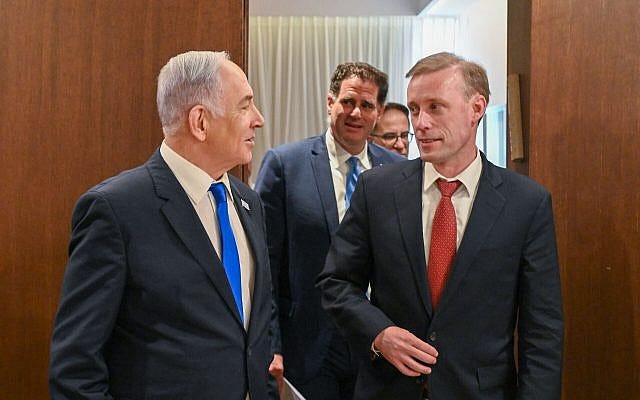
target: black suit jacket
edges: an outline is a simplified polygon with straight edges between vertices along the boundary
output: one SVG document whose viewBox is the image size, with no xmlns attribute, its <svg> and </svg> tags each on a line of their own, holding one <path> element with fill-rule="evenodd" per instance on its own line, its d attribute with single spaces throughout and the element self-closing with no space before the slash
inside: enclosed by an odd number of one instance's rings
<svg viewBox="0 0 640 400">
<path fill-rule="evenodd" d="M 105 181 L 90 190 L 79 199 L 73 214 L 69 259 L 53 333 L 50 358 L 50 390 L 53 399 L 223 399 L 244 400 L 248 390 L 252 400 L 268 399 L 272 383 L 268 374 L 268 367 L 273 355 L 271 324 L 277 315 L 273 303 L 261 203 L 257 195 L 237 179 L 230 177 L 235 204 L 255 259 L 255 280 L 249 326 L 247 332 L 241 323 L 223 267 L 188 197 L 157 150 L 146 164 Z M 241 206 L 241 199 L 247 203 L 249 210 Z"/>
<path fill-rule="evenodd" d="M 324 134 L 269 150 L 263 160 L 257 179 L 255 188 L 262 198 L 265 210 L 272 278 L 277 296 L 280 315 L 280 325 L 286 376 L 295 383 L 305 381 L 315 374 L 323 361 L 330 342 L 336 331 L 320 304 L 320 292 L 314 287 L 316 277 L 321 270 L 333 235 L 339 224 L 338 213 L 327 149 Z M 405 159 L 374 144 L 368 144 L 368 155 L 373 167 Z"/>
<path fill-rule="evenodd" d="M 374 359 L 360 368 L 355 399 L 419 399 L 425 379 L 432 399 L 559 399 L 563 330 L 559 275 L 551 199 L 548 192 L 528 178 L 493 165 L 482 156 L 483 167 L 475 201 L 447 283 L 436 311 L 431 306 L 427 277 L 421 215 L 423 163 L 419 160 L 394 165 L 364 173 L 359 180 L 348 211 L 335 237 L 318 283 L 323 292 L 323 304 L 344 334 L 362 354 L 367 353 L 374 339 L 384 328 L 394 325 L 404 328 L 436 348 L 439 356 L 431 374 L 418 379 L 405 376 L 383 358 Z M 519 370 L 514 359 L 514 331 L 518 324 Z M 369 280 L 372 287 L 370 303 L 361 296 Z"/>
</svg>

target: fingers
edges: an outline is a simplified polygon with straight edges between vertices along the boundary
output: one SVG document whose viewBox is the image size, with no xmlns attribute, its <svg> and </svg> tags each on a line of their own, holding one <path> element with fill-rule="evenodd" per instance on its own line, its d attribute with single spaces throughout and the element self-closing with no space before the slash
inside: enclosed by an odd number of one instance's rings
<svg viewBox="0 0 640 400">
<path fill-rule="evenodd" d="M 389 361 L 403 374 L 407 376 L 414 377 L 431 373 L 431 368 L 428 366 L 421 363 L 410 357 L 402 357 L 400 358 L 395 358 L 392 360 L 386 359 Z"/>
<path fill-rule="evenodd" d="M 269 366 L 269 373 L 273 376 L 277 378 L 282 377 L 284 370 L 283 359 L 282 355 L 278 354 L 274 354 L 273 360 L 272 361 Z"/>
<path fill-rule="evenodd" d="M 279 393 L 282 394 L 284 387 L 284 380 L 283 375 L 284 369 L 283 356 L 279 354 L 274 354 L 273 359 L 269 366 L 269 372 L 276 380 L 278 388 Z"/>
<path fill-rule="evenodd" d="M 374 341 L 374 345 L 377 350 L 381 352 L 383 356 L 403 374 L 412 377 L 431 373 L 431 365 L 436 363 L 438 354 L 436 349 L 432 346 L 418 338 L 410 332 L 404 329 L 392 326 L 385 329 L 378 335 Z"/>
</svg>

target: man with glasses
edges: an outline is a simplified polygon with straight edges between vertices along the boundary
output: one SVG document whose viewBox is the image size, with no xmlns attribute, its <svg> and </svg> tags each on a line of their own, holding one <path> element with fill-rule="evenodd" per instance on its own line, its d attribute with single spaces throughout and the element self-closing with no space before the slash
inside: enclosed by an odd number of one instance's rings
<svg viewBox="0 0 640 400">
<path fill-rule="evenodd" d="M 386 105 L 372 133 L 370 134 L 369 141 L 379 145 L 406 157 L 408 156 L 409 144 L 413 138 L 413 134 L 409 129 L 409 111 L 407 107 L 399 103 L 389 102 Z"/>
</svg>

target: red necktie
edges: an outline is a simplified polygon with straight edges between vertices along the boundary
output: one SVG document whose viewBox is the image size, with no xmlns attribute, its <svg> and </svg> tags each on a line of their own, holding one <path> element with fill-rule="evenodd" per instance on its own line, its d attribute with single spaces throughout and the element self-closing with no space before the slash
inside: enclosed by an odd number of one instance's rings
<svg viewBox="0 0 640 400">
<path fill-rule="evenodd" d="M 441 198 L 434 215 L 432 226 L 428 265 L 428 279 L 430 288 L 432 304 L 434 311 L 438 303 L 446 282 L 456 251 L 457 232 L 456 223 L 456 216 L 451 197 L 460 185 L 460 181 L 455 181 L 449 182 L 440 178 L 437 182 L 438 187 L 441 193 Z"/>
</svg>

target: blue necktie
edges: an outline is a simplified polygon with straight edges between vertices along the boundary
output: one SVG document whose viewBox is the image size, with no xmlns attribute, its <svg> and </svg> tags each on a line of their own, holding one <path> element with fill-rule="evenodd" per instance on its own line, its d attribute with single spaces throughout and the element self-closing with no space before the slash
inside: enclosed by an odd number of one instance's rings
<svg viewBox="0 0 640 400">
<path fill-rule="evenodd" d="M 224 184 L 219 182 L 211 185 L 209 189 L 212 193 L 216 202 L 217 215 L 221 241 L 222 262 L 238 309 L 241 321 L 244 321 L 243 311 L 241 282 L 240 265 L 239 257 L 235 239 L 230 223 L 228 210 L 226 193 Z"/>
<path fill-rule="evenodd" d="M 349 165 L 349 169 L 346 176 L 346 195 L 345 199 L 346 205 L 345 209 L 349 209 L 351 195 L 352 195 L 355 188 L 358 176 L 360 172 L 359 168 L 358 159 L 355 155 L 346 160 Z"/>
</svg>

